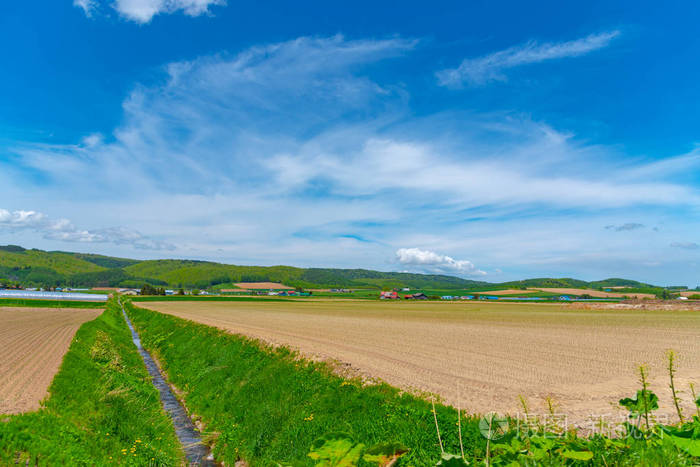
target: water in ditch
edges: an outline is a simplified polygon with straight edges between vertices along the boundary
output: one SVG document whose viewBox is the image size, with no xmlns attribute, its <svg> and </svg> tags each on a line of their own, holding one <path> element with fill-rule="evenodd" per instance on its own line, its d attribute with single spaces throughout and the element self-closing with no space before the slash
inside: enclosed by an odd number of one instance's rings
<svg viewBox="0 0 700 467">
<path fill-rule="evenodd" d="M 134 328 L 122 305 L 122 312 L 132 335 L 132 339 L 143 359 L 153 384 L 160 393 L 160 399 L 166 412 L 172 419 L 175 431 L 190 465 L 207 466 L 215 466 L 213 459 L 210 455 L 207 446 L 202 443 L 201 436 L 188 416 L 184 408 L 177 399 L 162 375 L 159 368 L 148 352 L 143 348 L 138 334 Z"/>
</svg>

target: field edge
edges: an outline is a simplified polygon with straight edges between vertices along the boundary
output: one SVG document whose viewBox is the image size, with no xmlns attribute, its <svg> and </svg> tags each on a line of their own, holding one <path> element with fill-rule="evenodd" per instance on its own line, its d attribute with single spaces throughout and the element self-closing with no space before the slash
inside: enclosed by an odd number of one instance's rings
<svg viewBox="0 0 700 467">
<path fill-rule="evenodd" d="M 21 462 L 30 465 L 98 465 L 114 464 L 121 458 L 137 464 L 177 465 L 183 459 L 171 422 L 162 410 L 157 392 L 151 384 L 140 356 L 131 342 L 131 337 L 115 301 L 110 301 L 102 315 L 83 324 L 75 334 L 61 365 L 49 388 L 49 394 L 38 411 L 4 416 L 0 420 L 0 465 Z"/>
</svg>

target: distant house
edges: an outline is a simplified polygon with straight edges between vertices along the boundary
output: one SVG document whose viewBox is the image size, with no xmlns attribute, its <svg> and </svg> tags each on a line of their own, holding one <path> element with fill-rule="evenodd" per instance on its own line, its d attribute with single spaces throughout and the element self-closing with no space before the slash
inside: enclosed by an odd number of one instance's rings
<svg viewBox="0 0 700 467">
<path fill-rule="evenodd" d="M 398 299 L 399 297 L 397 292 L 395 291 L 382 291 L 380 294 L 380 299 Z"/>
<path fill-rule="evenodd" d="M 423 293 L 414 293 L 412 296 L 413 299 L 420 300 L 426 300 L 429 298 Z"/>
<path fill-rule="evenodd" d="M 401 289 L 401 291 L 406 292 L 410 291 L 410 288 L 406 287 L 405 287 Z"/>
<path fill-rule="evenodd" d="M 448 295 L 444 295 L 446 296 L 441 296 L 441 300 L 453 300 L 455 297 Z"/>
<path fill-rule="evenodd" d="M 563 295 L 559 297 L 559 300 L 564 301 L 568 301 L 572 299 L 570 297 L 566 295 Z"/>
<path fill-rule="evenodd" d="M 684 296 L 680 296 L 679 295 L 678 300 L 688 300 L 688 297 Z"/>
<path fill-rule="evenodd" d="M 140 289 L 119 289 L 119 293 L 123 294 L 124 295 L 128 295 L 132 296 L 135 295 L 139 295 L 141 291 Z"/>
</svg>

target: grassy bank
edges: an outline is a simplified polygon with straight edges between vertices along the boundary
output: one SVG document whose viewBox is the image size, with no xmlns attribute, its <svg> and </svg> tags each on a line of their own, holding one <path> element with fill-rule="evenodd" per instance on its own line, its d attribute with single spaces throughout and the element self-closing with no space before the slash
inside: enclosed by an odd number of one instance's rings
<svg viewBox="0 0 700 467">
<path fill-rule="evenodd" d="M 115 303 L 112 299 L 100 317 L 83 325 L 77 332 L 59 370 L 49 389 L 50 396 L 45 400 L 40 410 L 25 414 L 0 417 L 0 465 L 9 465 L 17 461 L 23 466 L 28 459 L 30 465 L 106 465 L 119 463 L 123 465 L 178 465 L 181 459 L 178 443 L 170 421 L 161 409 L 158 393 L 151 383 L 141 358 L 131 340 L 130 333 Z"/>
<path fill-rule="evenodd" d="M 58 308 L 81 308 L 92 309 L 105 307 L 105 302 L 84 301 L 54 300 L 30 299 L 0 298 L 0 307 L 11 307 Z"/>
<path fill-rule="evenodd" d="M 314 440 L 330 432 L 346 432 L 355 440 L 370 446 L 380 443 L 399 442 L 412 450 L 403 458 L 405 465 L 432 465 L 441 458 L 430 402 L 400 392 L 387 385 L 362 386 L 356 381 L 348 381 L 332 374 L 326 365 L 300 360 L 286 348 L 273 349 L 261 347 L 258 343 L 206 326 L 128 305 L 129 314 L 141 337 L 144 346 L 158 356 L 172 383 L 184 391 L 186 406 L 204 421 L 208 431 L 219 433 L 215 446 L 215 458 L 230 465 L 241 457 L 253 465 L 268 465 L 272 462 L 291 463 L 295 465 L 315 465 L 307 455 Z M 443 431 L 443 442 L 448 450 L 459 450 L 455 411 L 439 405 L 436 412 Z M 483 456 L 486 440 L 480 435 L 476 419 L 465 419 L 463 427 L 464 440 L 471 446 L 474 458 Z"/>
<path fill-rule="evenodd" d="M 347 439 L 369 446 L 385 443 L 399 443 L 410 450 L 399 460 L 399 465 L 434 465 L 442 457 L 430 402 L 398 391 L 387 385 L 362 386 L 358 381 L 346 380 L 333 374 L 327 365 L 303 360 L 287 349 L 266 347 L 258 342 L 178 318 L 128 305 L 129 312 L 146 348 L 158 356 L 172 383 L 179 388 L 190 411 L 203 422 L 213 441 L 215 458 L 230 464 L 241 458 L 253 465 L 316 465 L 308 454 L 341 431 Z M 507 433 L 489 443 L 488 454 L 491 465 L 695 465 L 700 447 L 700 421 L 687 414 L 684 426 L 663 427 L 650 423 L 643 423 L 642 406 L 651 413 L 656 402 L 646 390 L 643 404 L 639 394 L 626 402 L 631 410 L 630 423 L 615 440 L 598 434 L 587 439 L 545 421 L 516 425 L 512 419 Z M 461 429 L 466 459 L 474 465 L 482 464 L 487 454 L 487 442 L 479 426 L 479 418 L 463 416 Z M 460 452 L 456 409 L 437 404 L 436 414 L 444 450 L 455 454 Z"/>
</svg>

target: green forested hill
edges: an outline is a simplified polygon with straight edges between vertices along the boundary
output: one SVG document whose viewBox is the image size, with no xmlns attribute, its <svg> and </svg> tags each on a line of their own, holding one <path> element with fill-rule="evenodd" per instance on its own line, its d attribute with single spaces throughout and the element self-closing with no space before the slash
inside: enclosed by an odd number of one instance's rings
<svg viewBox="0 0 700 467">
<path fill-rule="evenodd" d="M 237 282 L 279 282 L 287 285 L 311 288 L 318 287 L 372 288 L 407 287 L 415 289 L 464 290 L 501 285 L 505 287 L 559 287 L 594 288 L 618 286 L 633 287 L 648 287 L 648 285 L 624 279 L 608 279 L 591 283 L 569 278 L 558 279 L 546 278 L 530 279 L 499 284 L 468 280 L 452 276 L 373 271 L 364 269 L 301 268 L 286 266 L 242 266 L 203 261 L 185 260 L 136 260 L 98 255 L 58 251 L 26 250 L 20 246 L 0 246 L 0 283 L 17 282 L 24 286 L 37 286 L 48 287 L 61 286 L 78 287 L 111 286 L 136 287 L 144 283 L 160 286 L 193 288 L 228 287 Z"/>
<path fill-rule="evenodd" d="M 17 267 L 48 268 L 59 274 L 66 275 L 81 272 L 88 272 L 97 271 L 104 268 L 99 265 L 86 260 L 72 253 L 56 252 L 49 253 L 39 250 L 27 250 L 5 249 L 8 247 L 0 247 L 0 266 L 12 268 Z"/>
</svg>

